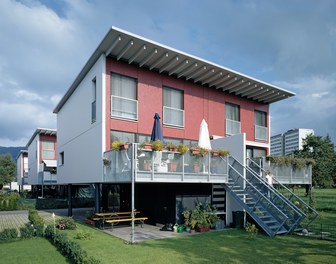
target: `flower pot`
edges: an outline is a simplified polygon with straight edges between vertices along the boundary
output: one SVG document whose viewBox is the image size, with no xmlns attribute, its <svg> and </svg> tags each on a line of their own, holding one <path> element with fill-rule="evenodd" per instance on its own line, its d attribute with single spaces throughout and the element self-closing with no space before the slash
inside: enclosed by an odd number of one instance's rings
<svg viewBox="0 0 336 264">
<path fill-rule="evenodd" d="M 205 226 L 199 226 L 198 228 L 198 232 L 207 232 L 211 229 L 209 227 Z"/>
<path fill-rule="evenodd" d="M 168 167 L 168 171 L 172 172 L 176 172 L 177 168 L 177 163 L 173 162 L 169 163 L 167 163 Z"/>
<path fill-rule="evenodd" d="M 85 222 L 87 224 L 95 227 L 96 225 L 95 221 L 91 219 L 86 219 Z"/>
<path fill-rule="evenodd" d="M 120 150 L 127 150 L 129 147 L 129 145 L 127 144 L 121 144 L 120 146 Z"/>
<path fill-rule="evenodd" d="M 143 170 L 146 171 L 150 171 L 151 169 L 151 163 L 143 163 Z"/>
<path fill-rule="evenodd" d="M 197 173 L 200 171 L 200 168 L 198 164 L 194 164 L 193 166 L 193 170 L 196 174 Z"/>
<path fill-rule="evenodd" d="M 217 151 L 212 151 L 212 156 L 219 156 L 219 152 Z"/>
<path fill-rule="evenodd" d="M 191 149 L 190 152 L 191 150 L 191 154 L 196 155 L 200 155 L 201 152 L 200 149 Z"/>
<path fill-rule="evenodd" d="M 152 150 L 152 144 L 146 143 L 144 144 L 143 145 L 143 149 Z"/>
<path fill-rule="evenodd" d="M 187 232 L 191 232 L 191 227 L 187 226 L 186 228 L 185 226 L 185 231 Z"/>
</svg>

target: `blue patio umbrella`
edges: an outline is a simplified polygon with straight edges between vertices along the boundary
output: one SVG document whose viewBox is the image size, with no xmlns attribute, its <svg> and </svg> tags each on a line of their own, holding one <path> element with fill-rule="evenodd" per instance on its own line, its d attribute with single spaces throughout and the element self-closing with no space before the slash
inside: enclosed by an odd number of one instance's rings
<svg viewBox="0 0 336 264">
<path fill-rule="evenodd" d="M 154 120 L 154 122 L 151 137 L 151 141 L 160 140 L 162 142 L 164 142 L 161 126 L 160 121 L 160 117 L 158 113 L 155 113 Z"/>
</svg>

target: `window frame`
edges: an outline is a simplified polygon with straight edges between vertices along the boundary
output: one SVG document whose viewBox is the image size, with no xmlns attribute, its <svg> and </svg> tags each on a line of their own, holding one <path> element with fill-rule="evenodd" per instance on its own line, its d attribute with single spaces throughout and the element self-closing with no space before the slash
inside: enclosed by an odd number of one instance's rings
<svg viewBox="0 0 336 264">
<path fill-rule="evenodd" d="M 136 78 L 113 72 L 111 72 L 110 75 L 110 112 L 111 118 L 121 119 L 126 120 L 138 121 L 138 82 Z M 118 95 L 113 93 L 113 84 L 112 86 L 113 79 L 113 75 L 118 76 L 122 78 L 126 78 L 130 80 L 134 80 L 134 87 L 135 97 L 136 99 L 131 98 Z M 122 112 L 122 110 L 120 109 L 113 109 L 113 101 L 116 100 L 124 100 L 135 103 L 135 113 L 130 113 L 130 115 L 134 114 L 134 117 L 124 116 L 116 114 L 114 113 L 117 112 Z M 127 115 L 127 112 L 123 112 L 126 113 Z"/>
<path fill-rule="evenodd" d="M 184 90 L 174 88 L 164 85 L 162 87 L 162 114 L 163 112 L 162 120 L 162 124 L 165 126 L 173 127 L 178 128 L 184 128 L 185 126 L 185 119 L 184 100 Z M 177 92 L 180 94 L 181 98 L 180 97 L 181 108 L 174 107 L 171 105 L 165 105 L 165 90 L 168 91 L 168 90 Z M 182 120 L 182 124 L 179 124 L 173 123 L 166 119 L 167 114 L 166 116 L 167 111 L 170 111 L 181 112 L 182 116 L 181 115 Z"/>
</svg>

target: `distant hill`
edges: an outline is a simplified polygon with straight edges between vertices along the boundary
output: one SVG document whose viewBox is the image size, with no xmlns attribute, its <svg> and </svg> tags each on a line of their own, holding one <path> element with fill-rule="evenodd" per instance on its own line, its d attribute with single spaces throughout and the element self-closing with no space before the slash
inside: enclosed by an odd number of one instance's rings
<svg viewBox="0 0 336 264">
<path fill-rule="evenodd" d="M 3 154 L 8 154 L 12 155 L 12 156 L 15 161 L 17 156 L 21 150 L 27 150 L 27 148 L 25 147 L 6 147 L 0 146 L 0 155 Z"/>
</svg>

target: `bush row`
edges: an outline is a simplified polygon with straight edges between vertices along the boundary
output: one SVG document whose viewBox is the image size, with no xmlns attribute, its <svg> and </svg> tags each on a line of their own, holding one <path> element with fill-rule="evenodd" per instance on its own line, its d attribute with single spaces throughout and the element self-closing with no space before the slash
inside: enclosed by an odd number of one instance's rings
<svg viewBox="0 0 336 264">
<path fill-rule="evenodd" d="M 96 264 L 101 263 L 100 260 L 96 259 L 93 257 L 89 257 L 86 251 L 81 248 L 79 244 L 75 242 L 68 239 L 66 234 L 61 232 L 50 225 L 48 225 L 45 231 L 45 236 L 50 242 L 54 244 L 61 253 L 68 258 L 71 262 L 81 264 L 79 263 L 92 264 Z"/>
<path fill-rule="evenodd" d="M 8 211 L 17 210 L 18 208 L 18 200 L 20 197 L 20 195 L 16 193 L 13 193 L 9 194 L 0 194 L 0 211 Z"/>
</svg>

